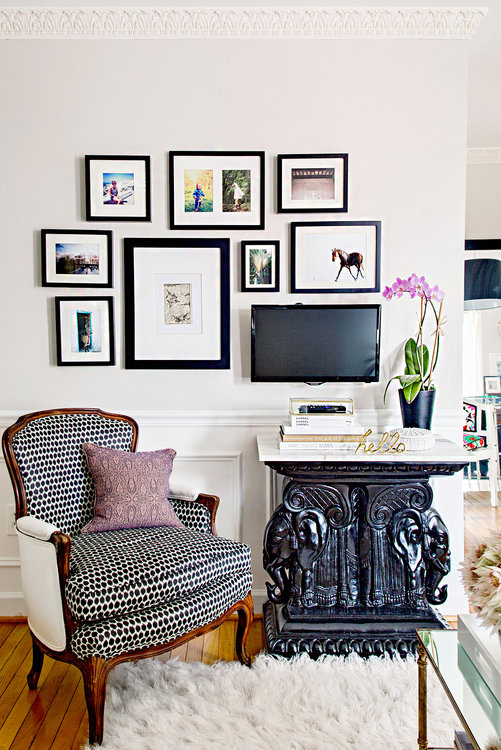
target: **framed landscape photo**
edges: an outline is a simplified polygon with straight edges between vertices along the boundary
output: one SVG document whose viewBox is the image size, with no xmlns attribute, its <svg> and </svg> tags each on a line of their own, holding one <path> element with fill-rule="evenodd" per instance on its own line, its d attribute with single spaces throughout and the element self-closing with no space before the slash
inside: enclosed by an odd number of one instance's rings
<svg viewBox="0 0 501 750">
<path fill-rule="evenodd" d="M 85 161 L 86 203 L 86 219 L 98 221 L 151 221 L 150 157 L 133 155 L 123 156 L 86 155 Z"/>
<path fill-rule="evenodd" d="M 381 221 L 346 221 L 344 222 L 300 222 L 291 224 L 291 293 L 339 293 L 380 292 L 380 263 Z"/>
<path fill-rule="evenodd" d="M 330 154 L 296 154 L 278 155 L 278 202 L 277 209 L 279 213 L 348 212 L 348 154 Z"/>
<path fill-rule="evenodd" d="M 230 369 L 230 297 L 229 274 L 229 239 L 158 239 L 124 239 L 125 309 L 125 356 L 126 368 L 139 369 Z"/>
<path fill-rule="evenodd" d="M 169 155 L 169 193 L 170 227 L 186 229 L 264 229 L 265 165 L 263 152 L 233 151 L 171 151 Z"/>
<path fill-rule="evenodd" d="M 256 240 L 258 241 L 241 241 L 241 292 L 275 292 L 280 290 L 280 264 L 279 260 L 280 248 L 279 241 Z"/>
<path fill-rule="evenodd" d="M 55 297 L 57 358 L 57 366 L 92 365 L 115 365 L 113 297 Z"/>
<path fill-rule="evenodd" d="M 41 264 L 42 286 L 51 287 L 87 287 L 100 288 L 112 286 L 112 231 L 76 230 L 62 230 L 42 229 L 41 234 L 41 248 L 42 260 Z"/>
<path fill-rule="evenodd" d="M 491 375 L 489 376 L 484 376 L 484 390 L 485 396 L 501 396 L 501 376 L 497 375 Z"/>
</svg>

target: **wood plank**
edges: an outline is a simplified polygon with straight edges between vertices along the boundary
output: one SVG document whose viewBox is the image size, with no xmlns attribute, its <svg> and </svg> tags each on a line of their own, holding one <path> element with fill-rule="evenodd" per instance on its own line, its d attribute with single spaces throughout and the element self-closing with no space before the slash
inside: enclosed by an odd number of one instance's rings
<svg viewBox="0 0 501 750">
<path fill-rule="evenodd" d="M 202 662 L 205 664 L 211 664 L 219 659 L 219 649 L 220 629 L 219 627 L 205 634 L 204 641 L 204 647 L 202 657 Z"/>
<path fill-rule="evenodd" d="M 265 649 L 265 643 L 263 622 L 262 618 L 253 622 L 250 630 L 247 642 L 247 648 L 249 655 L 253 658 L 258 654 Z"/>
<path fill-rule="evenodd" d="M 40 730 L 51 705 L 59 691 L 63 682 L 65 676 L 68 671 L 69 665 L 63 662 L 57 661 L 51 669 L 45 682 L 38 691 L 33 691 L 37 694 L 30 710 L 21 725 L 11 745 L 10 750 L 26 750 L 31 747 L 32 742 Z"/>
<path fill-rule="evenodd" d="M 51 750 L 66 750 L 73 745 L 74 740 L 78 739 L 78 743 L 82 744 L 88 739 L 88 723 L 87 710 L 83 685 L 83 681 L 80 674 L 80 678 L 67 710 L 62 721 L 57 734 L 51 746 Z M 83 731 L 79 736 L 80 726 L 84 720 L 84 727 Z"/>
<path fill-rule="evenodd" d="M 171 656 L 171 659 L 177 658 L 180 661 L 186 661 L 186 659 L 188 644 L 186 643 L 174 649 L 170 652 Z"/>
<path fill-rule="evenodd" d="M 32 650 L 32 642 L 31 635 L 25 631 L 20 641 L 15 645 L 8 658 L 6 658 L 0 670 L 0 697 L 3 693 L 27 656 L 31 656 Z"/>
<path fill-rule="evenodd" d="M 89 735 L 88 718 L 87 711 L 86 711 L 81 721 L 72 743 L 70 750 L 79 750 L 84 743 L 88 741 Z"/>
<path fill-rule="evenodd" d="M 226 661 L 233 661 L 235 658 L 235 647 L 236 625 L 235 621 L 228 621 L 221 624 L 219 628 L 220 632 L 219 645 L 219 659 Z"/>
<path fill-rule="evenodd" d="M 62 682 L 61 687 L 55 695 L 48 709 L 44 715 L 44 719 L 31 745 L 31 750 L 46 750 L 52 746 L 52 743 L 55 738 L 75 692 L 81 680 L 81 673 L 76 667 L 70 665 Z"/>
<path fill-rule="evenodd" d="M 201 662 L 203 653 L 204 645 L 204 637 L 203 635 L 188 642 L 188 646 L 186 656 L 186 662 Z"/>
<path fill-rule="evenodd" d="M 13 651 L 25 635 L 28 630 L 25 626 L 20 625 L 14 627 L 12 631 L 8 635 L 4 642 L 0 648 L 0 673 L 7 661 L 11 656 Z"/>
<path fill-rule="evenodd" d="M 55 664 L 53 660 L 46 657 L 39 680 L 39 687 L 35 690 L 30 690 L 25 682 L 25 687 L 20 693 L 16 702 L 9 714 L 6 718 L 0 730 L 0 742 L 9 747 L 27 716 L 33 704 L 38 697 L 38 692 L 41 688 Z"/>
<path fill-rule="evenodd" d="M 8 636 L 12 631 L 16 625 L 13 623 L 0 623 L 0 648 Z"/>
</svg>

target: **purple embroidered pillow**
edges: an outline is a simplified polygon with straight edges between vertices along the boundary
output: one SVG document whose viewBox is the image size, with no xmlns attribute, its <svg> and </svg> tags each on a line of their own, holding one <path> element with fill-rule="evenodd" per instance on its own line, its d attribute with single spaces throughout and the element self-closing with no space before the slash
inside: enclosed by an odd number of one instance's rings
<svg viewBox="0 0 501 750">
<path fill-rule="evenodd" d="M 102 447 L 86 442 L 82 445 L 95 486 L 95 517 L 83 527 L 82 533 L 97 532 L 120 529 L 160 526 L 177 526 L 183 528 L 168 499 L 170 476 L 176 451 L 172 449 L 135 453 Z"/>
</svg>

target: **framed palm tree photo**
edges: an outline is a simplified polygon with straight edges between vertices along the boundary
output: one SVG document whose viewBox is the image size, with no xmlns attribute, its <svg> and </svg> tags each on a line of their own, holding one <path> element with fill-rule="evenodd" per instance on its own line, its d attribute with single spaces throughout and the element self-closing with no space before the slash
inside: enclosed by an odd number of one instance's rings
<svg viewBox="0 0 501 750">
<path fill-rule="evenodd" d="M 241 241 L 241 292 L 278 292 L 280 287 L 280 265 L 279 261 L 280 255 L 280 241 L 257 240 L 255 241 Z"/>
</svg>

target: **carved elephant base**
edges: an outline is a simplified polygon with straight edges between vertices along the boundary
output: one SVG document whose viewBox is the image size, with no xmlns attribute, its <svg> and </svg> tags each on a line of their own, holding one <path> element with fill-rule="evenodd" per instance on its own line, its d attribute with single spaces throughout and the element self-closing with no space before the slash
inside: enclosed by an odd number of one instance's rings
<svg viewBox="0 0 501 750">
<path fill-rule="evenodd" d="M 315 659 L 325 654 L 340 656 L 346 656 L 353 651 L 363 657 L 382 656 L 387 653 L 404 657 L 416 653 L 417 646 L 416 629 L 442 629 L 450 627 L 441 615 L 430 606 L 420 611 L 419 615 L 404 608 L 392 608 L 392 611 L 369 612 L 365 608 L 363 613 L 354 608 L 344 612 L 336 611 L 335 622 L 327 620 L 326 613 L 319 610 L 302 615 L 295 607 L 290 613 L 286 605 L 282 605 L 267 601 L 263 606 L 266 643 L 268 653 L 290 658 L 300 653 L 307 653 L 310 657 Z M 330 612 L 331 618 L 335 612 Z"/>
</svg>

